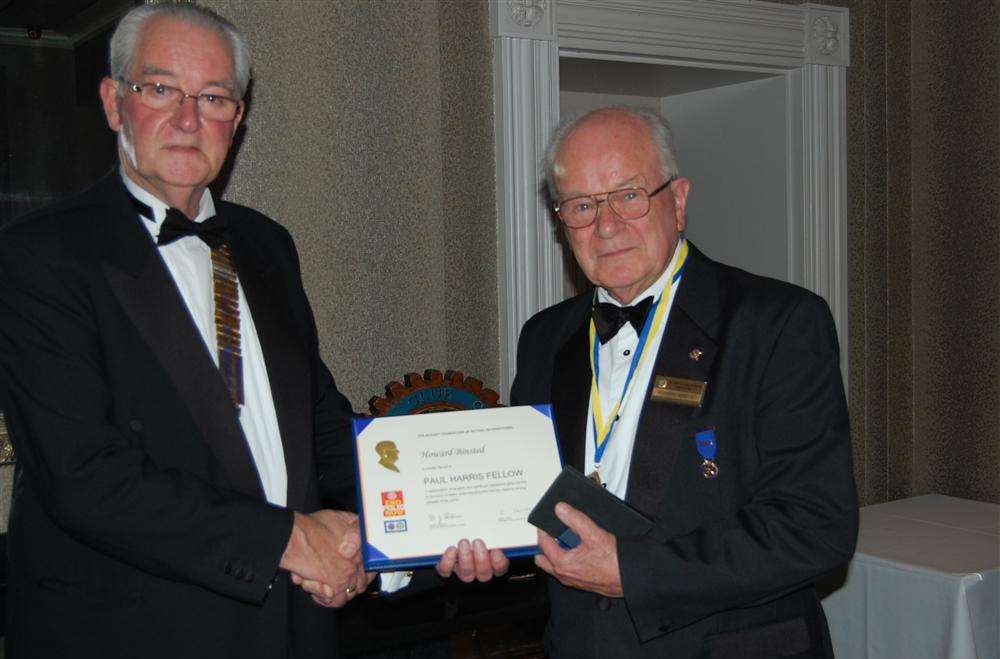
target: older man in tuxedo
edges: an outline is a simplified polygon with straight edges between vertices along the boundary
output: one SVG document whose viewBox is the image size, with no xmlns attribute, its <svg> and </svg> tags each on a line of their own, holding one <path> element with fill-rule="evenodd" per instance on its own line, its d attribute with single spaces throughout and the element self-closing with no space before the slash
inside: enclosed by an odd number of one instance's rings
<svg viewBox="0 0 1000 659">
<path fill-rule="evenodd" d="M 533 316 L 521 331 L 512 401 L 516 404 L 552 402 L 563 458 L 651 519 L 653 530 L 640 537 L 614 537 L 581 512 L 560 502 L 555 512 L 582 540 L 570 550 L 540 531 L 538 565 L 550 575 L 551 614 L 546 641 L 550 657 L 730 657 L 832 657 L 826 623 L 812 583 L 815 578 L 850 559 L 856 538 L 857 514 L 846 407 L 839 368 L 836 333 L 825 301 L 800 288 L 713 262 L 683 238 L 690 181 L 679 175 L 668 124 L 654 112 L 604 107 L 560 129 L 550 146 L 547 165 L 554 207 L 574 257 L 595 288 Z"/>
<path fill-rule="evenodd" d="M 319 357 L 316 327 L 300 279 L 297 255 L 288 232 L 258 212 L 213 198 L 207 187 L 220 171 L 242 117 L 250 67 L 247 44 L 229 22 L 198 6 L 184 3 L 140 6 L 123 17 L 111 40 L 110 73 L 99 91 L 109 126 L 117 132 L 120 167 L 81 195 L 20 220 L 0 233 L 0 378 L 4 408 L 19 461 L 9 533 L 10 575 L 6 657 L 116 657 L 329 657 L 336 653 L 332 611 L 366 586 L 354 515 L 320 508 L 352 483 L 348 405 Z"/>
</svg>

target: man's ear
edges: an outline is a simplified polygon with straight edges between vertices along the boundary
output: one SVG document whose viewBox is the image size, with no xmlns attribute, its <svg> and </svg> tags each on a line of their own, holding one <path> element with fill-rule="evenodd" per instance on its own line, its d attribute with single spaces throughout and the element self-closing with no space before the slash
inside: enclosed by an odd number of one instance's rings
<svg viewBox="0 0 1000 659">
<path fill-rule="evenodd" d="M 687 199 L 690 188 L 690 180 L 686 178 L 678 178 L 670 186 L 672 193 L 674 208 L 674 212 L 677 224 L 677 231 L 684 232 L 686 225 L 686 217 L 685 212 Z"/>
<path fill-rule="evenodd" d="M 100 83 L 99 92 L 107 122 L 110 128 L 116 132 L 120 130 L 122 122 L 120 105 L 122 100 L 118 95 L 118 88 L 119 82 L 114 80 L 109 77 L 104 77 Z"/>
<path fill-rule="evenodd" d="M 245 113 L 246 106 L 244 101 L 240 101 L 238 108 L 237 115 L 234 117 L 233 130 L 234 135 L 239 126 Z"/>
</svg>

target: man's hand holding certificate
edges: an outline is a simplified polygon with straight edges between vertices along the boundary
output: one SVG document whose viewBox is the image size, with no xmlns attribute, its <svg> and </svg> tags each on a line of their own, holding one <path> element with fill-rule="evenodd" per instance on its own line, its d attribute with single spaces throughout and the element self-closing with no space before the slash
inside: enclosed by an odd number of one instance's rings
<svg viewBox="0 0 1000 659">
<path fill-rule="evenodd" d="M 502 550 L 508 556 L 538 554 L 537 533 L 526 517 L 562 468 L 548 406 L 527 406 L 405 416 L 355 419 L 357 482 L 365 570 L 388 570 L 435 564 L 459 538 L 480 538 L 486 546 Z M 452 549 L 443 562 L 462 562 L 462 551 L 485 551 L 485 547 L 459 547 L 458 556 Z"/>
</svg>

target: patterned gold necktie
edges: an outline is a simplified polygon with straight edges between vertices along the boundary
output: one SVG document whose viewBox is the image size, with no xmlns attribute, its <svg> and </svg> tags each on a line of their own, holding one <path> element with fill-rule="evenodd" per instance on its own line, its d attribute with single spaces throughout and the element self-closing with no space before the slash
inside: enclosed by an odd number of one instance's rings
<svg viewBox="0 0 1000 659">
<path fill-rule="evenodd" d="M 227 385 L 234 404 L 241 407 L 244 403 L 239 309 L 238 298 L 238 280 L 228 244 L 224 242 L 218 247 L 212 249 L 213 276 L 216 332 L 220 372 Z"/>
<path fill-rule="evenodd" d="M 162 246 L 189 235 L 196 235 L 211 248 L 216 334 L 218 354 L 219 370 L 235 405 L 242 407 L 244 400 L 237 273 L 232 261 L 230 248 L 225 241 L 225 221 L 217 216 L 200 223 L 189 220 L 178 209 L 170 208 L 160 229 L 157 244 Z"/>
</svg>

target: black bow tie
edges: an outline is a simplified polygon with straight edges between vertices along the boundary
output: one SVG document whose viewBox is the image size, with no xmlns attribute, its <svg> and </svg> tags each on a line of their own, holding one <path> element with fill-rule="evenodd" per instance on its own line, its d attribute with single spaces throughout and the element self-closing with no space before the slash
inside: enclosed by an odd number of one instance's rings
<svg viewBox="0 0 1000 659">
<path fill-rule="evenodd" d="M 615 336 L 621 327 L 630 322 L 638 335 L 641 330 L 653 301 L 653 297 L 647 297 L 635 305 L 620 307 L 610 303 L 595 303 L 592 315 L 599 338 L 602 345 Z"/>
<path fill-rule="evenodd" d="M 198 237 L 212 249 L 220 247 L 225 240 L 226 223 L 221 217 L 215 216 L 200 223 L 190 220 L 181 212 L 174 208 L 169 208 L 164 221 L 161 225 L 157 241 L 158 246 L 167 245 L 181 238 L 194 235 Z"/>
</svg>

